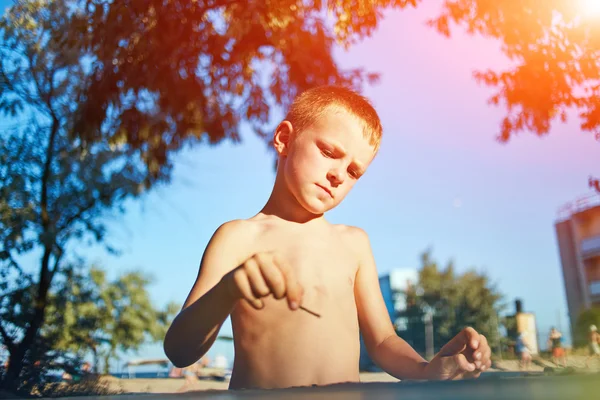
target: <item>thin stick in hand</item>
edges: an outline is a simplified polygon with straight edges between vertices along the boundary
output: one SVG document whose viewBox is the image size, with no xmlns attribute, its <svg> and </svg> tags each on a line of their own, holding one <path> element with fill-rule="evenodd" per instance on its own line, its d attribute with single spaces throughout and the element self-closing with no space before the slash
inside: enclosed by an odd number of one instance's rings
<svg viewBox="0 0 600 400">
<path fill-rule="evenodd" d="M 299 306 L 299 308 L 312 315 L 318 318 L 322 317 L 317 313 L 308 309 L 303 306 Z"/>
</svg>

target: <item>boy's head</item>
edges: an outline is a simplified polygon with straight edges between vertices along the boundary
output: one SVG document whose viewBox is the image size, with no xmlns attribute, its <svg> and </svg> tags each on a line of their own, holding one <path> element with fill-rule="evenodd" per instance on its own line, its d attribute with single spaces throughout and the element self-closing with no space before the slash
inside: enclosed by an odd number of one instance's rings
<svg viewBox="0 0 600 400">
<path fill-rule="evenodd" d="M 294 196 L 297 202 L 306 210 L 314 214 L 324 213 L 339 204 L 370 164 L 379 147 L 382 130 L 381 123 L 375 110 L 365 98 L 348 89 L 337 87 L 326 86 L 312 89 L 299 95 L 293 103 L 285 120 L 278 126 L 274 136 L 273 144 L 279 155 L 279 163 L 277 177 L 284 185 L 278 185 Z"/>
<path fill-rule="evenodd" d="M 376 154 L 379 148 L 382 134 L 382 126 L 378 115 L 376 111 L 370 103 L 368 99 L 349 89 L 343 87 L 331 86 L 320 86 L 306 91 L 297 96 L 291 105 L 285 120 L 289 121 L 292 125 L 296 136 L 323 116 L 326 112 L 344 110 L 350 115 L 357 119 L 362 126 L 364 136 L 374 148 Z"/>
</svg>

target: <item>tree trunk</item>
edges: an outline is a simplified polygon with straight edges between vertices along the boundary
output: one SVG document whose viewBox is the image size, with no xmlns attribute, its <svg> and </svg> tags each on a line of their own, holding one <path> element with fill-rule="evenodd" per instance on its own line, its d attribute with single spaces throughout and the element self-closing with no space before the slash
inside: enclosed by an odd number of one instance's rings
<svg viewBox="0 0 600 400">
<path fill-rule="evenodd" d="M 109 373 L 109 364 L 111 356 L 110 352 L 106 354 L 104 358 L 104 366 L 103 373 L 106 375 L 110 374 Z"/>
<path fill-rule="evenodd" d="M 47 295 L 51 282 L 52 276 L 49 269 L 49 264 L 51 253 L 50 248 L 46 247 L 42 258 L 39 283 L 38 288 L 38 294 L 34 306 L 34 311 L 22 341 L 15 346 L 14 352 L 10 353 L 9 364 L 8 368 L 1 385 L 6 390 L 12 392 L 16 392 L 20 385 L 19 378 L 21 374 L 26 353 L 32 346 L 36 339 L 45 317 L 45 310 L 47 303 Z"/>
<path fill-rule="evenodd" d="M 95 346 L 92 346 L 91 349 L 92 349 L 93 357 L 93 371 L 94 373 L 98 373 L 99 368 L 98 361 L 98 357 L 97 350 Z"/>
</svg>

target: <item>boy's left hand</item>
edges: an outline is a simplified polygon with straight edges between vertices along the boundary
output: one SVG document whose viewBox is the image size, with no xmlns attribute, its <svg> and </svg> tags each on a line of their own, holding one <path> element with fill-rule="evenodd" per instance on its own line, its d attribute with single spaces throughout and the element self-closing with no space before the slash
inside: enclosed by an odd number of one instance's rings
<svg viewBox="0 0 600 400">
<path fill-rule="evenodd" d="M 471 327 L 464 329 L 457 335 L 447 343 L 425 368 L 425 373 L 426 379 L 448 380 L 472 378 L 477 378 L 480 374 L 491 366 L 491 350 L 484 335 L 481 335 Z"/>
</svg>

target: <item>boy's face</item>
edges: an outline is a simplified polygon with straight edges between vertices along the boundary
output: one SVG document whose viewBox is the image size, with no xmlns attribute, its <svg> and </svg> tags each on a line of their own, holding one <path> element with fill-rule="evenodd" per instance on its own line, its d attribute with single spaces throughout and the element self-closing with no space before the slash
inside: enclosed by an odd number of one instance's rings
<svg viewBox="0 0 600 400">
<path fill-rule="evenodd" d="M 354 116 L 342 109 L 333 108 L 299 134 L 292 132 L 293 140 L 279 142 L 277 136 L 275 142 L 276 149 L 285 160 L 283 174 L 287 188 L 303 208 L 314 214 L 321 214 L 337 206 L 344 198 L 373 160 L 375 153 L 374 148 L 363 134 L 363 124 Z"/>
</svg>

